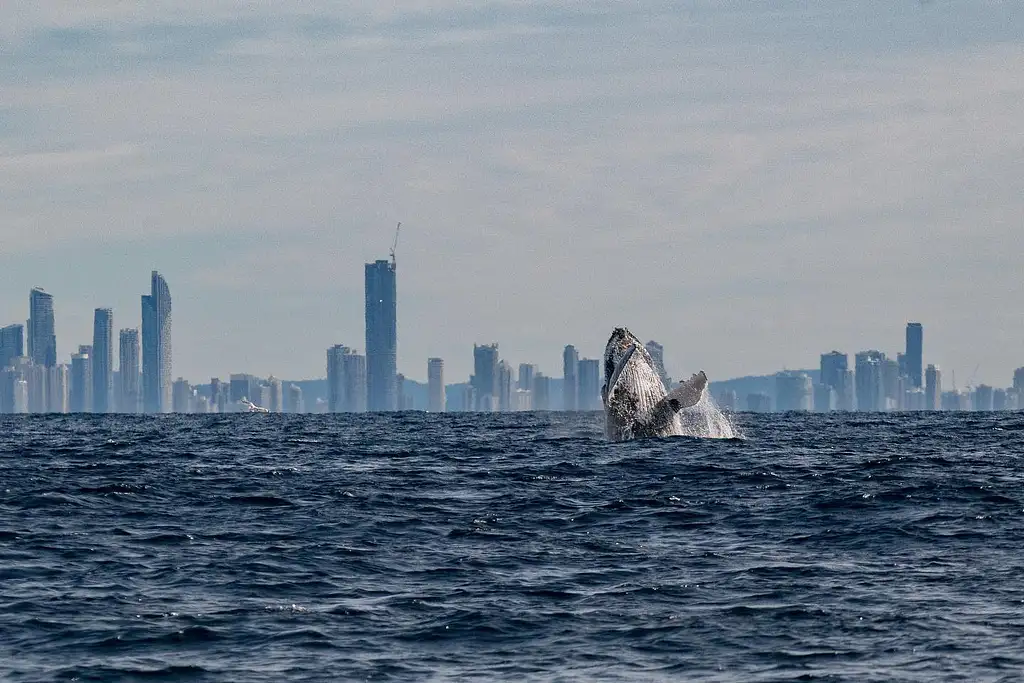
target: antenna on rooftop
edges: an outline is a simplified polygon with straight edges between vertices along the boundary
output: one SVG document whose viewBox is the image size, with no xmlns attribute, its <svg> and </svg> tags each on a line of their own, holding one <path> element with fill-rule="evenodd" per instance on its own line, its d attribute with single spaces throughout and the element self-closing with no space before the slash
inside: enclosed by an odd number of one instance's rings
<svg viewBox="0 0 1024 683">
<path fill-rule="evenodd" d="M 392 247 L 390 251 L 391 262 L 393 267 L 396 266 L 396 252 L 400 233 L 401 223 L 402 222 L 398 222 L 396 229 L 393 243 Z"/>
</svg>

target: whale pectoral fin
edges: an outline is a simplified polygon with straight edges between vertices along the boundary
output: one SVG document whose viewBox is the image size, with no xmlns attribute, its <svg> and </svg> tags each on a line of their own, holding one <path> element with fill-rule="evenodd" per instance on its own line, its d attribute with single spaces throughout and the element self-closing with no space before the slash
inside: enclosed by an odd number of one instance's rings
<svg viewBox="0 0 1024 683">
<path fill-rule="evenodd" d="M 668 394 L 665 399 L 674 413 L 697 404 L 700 400 L 708 381 L 705 373 L 701 371 L 692 376 L 688 381 L 682 383 Z"/>
<path fill-rule="evenodd" d="M 697 404 L 700 400 L 707 383 L 706 374 L 702 371 L 692 376 L 690 380 L 682 383 L 657 403 L 652 411 L 649 430 L 656 434 L 667 427 L 674 419 L 678 412 Z"/>
</svg>

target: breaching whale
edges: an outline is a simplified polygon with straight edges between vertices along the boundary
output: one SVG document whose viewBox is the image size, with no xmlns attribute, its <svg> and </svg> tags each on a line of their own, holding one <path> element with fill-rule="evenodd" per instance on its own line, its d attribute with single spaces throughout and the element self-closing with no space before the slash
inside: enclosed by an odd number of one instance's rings
<svg viewBox="0 0 1024 683">
<path fill-rule="evenodd" d="M 668 393 L 650 354 L 637 337 L 624 328 L 616 328 L 607 342 L 604 359 L 605 383 L 601 390 L 606 416 L 606 433 L 609 439 L 619 441 L 637 438 L 683 435 L 679 411 L 697 404 L 700 400 L 707 383 L 707 376 L 701 371 Z"/>
</svg>

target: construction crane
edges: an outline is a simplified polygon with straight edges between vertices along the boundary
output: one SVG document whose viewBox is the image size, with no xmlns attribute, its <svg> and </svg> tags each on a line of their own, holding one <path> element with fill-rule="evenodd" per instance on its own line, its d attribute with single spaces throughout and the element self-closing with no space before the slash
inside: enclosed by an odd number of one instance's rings
<svg viewBox="0 0 1024 683">
<path fill-rule="evenodd" d="M 400 233 L 401 223 L 402 222 L 398 222 L 396 230 L 392 247 L 390 251 L 390 255 L 393 268 L 396 266 L 396 252 Z"/>
</svg>

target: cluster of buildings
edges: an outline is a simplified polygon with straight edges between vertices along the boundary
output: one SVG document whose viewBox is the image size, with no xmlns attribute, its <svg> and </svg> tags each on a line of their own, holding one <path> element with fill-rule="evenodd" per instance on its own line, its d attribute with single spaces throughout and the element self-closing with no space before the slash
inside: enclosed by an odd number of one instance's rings
<svg viewBox="0 0 1024 683">
<path fill-rule="evenodd" d="M 232 373 L 227 383 L 213 377 L 208 385 L 196 386 L 181 378 L 171 382 L 171 293 L 165 280 L 156 270 L 152 273 L 149 293 L 141 296 L 141 327 L 120 329 L 115 347 L 113 310 L 95 308 L 92 344 L 84 344 L 61 363 L 57 356 L 53 296 L 38 287 L 30 290 L 28 323 L 0 327 L 0 413 L 92 412 L 96 413 L 239 412 L 256 405 L 273 412 L 382 412 L 417 409 L 432 411 L 498 412 L 540 410 L 590 411 L 601 410 L 602 362 L 581 356 L 573 345 L 564 346 L 562 377 L 548 377 L 535 364 L 523 363 L 515 367 L 501 357 L 497 343 L 473 345 L 473 373 L 468 382 L 446 385 L 443 359 L 428 358 L 425 398 L 418 384 L 397 373 L 397 270 L 393 251 L 391 259 L 365 264 L 365 354 L 341 343 L 327 349 L 326 380 L 285 383 L 276 378 Z M 755 391 L 741 398 L 735 390 L 717 391 L 716 398 L 724 409 L 755 411 L 835 411 L 1010 410 L 1024 408 L 1024 367 L 1016 370 L 1011 388 L 983 386 L 944 390 L 941 369 L 923 363 L 923 326 L 913 321 L 906 326 L 906 348 L 893 359 L 877 349 L 856 353 L 852 367 L 847 354 L 835 351 L 821 355 L 820 372 L 781 372 L 774 376 L 774 393 Z M 664 370 L 664 347 L 652 340 L 646 345 L 667 387 L 673 383 Z M 315 393 L 307 400 L 302 384 Z"/>
<path fill-rule="evenodd" d="M 166 281 L 156 271 L 152 272 L 150 293 L 141 296 L 141 328 L 120 329 L 117 350 L 119 364 L 115 371 L 113 311 L 109 308 L 95 308 L 92 344 L 79 345 L 78 350 L 62 363 L 58 360 L 53 296 L 40 288 L 32 288 L 29 298 L 29 316 L 26 324 L 13 324 L 0 328 L 0 413 L 131 412 L 169 412 L 172 406 L 171 357 L 171 297 Z"/>
<path fill-rule="evenodd" d="M 854 365 L 850 367 L 848 354 L 834 351 L 821 355 L 817 381 L 807 372 L 784 371 L 775 375 L 775 397 L 765 392 L 749 393 L 742 405 L 735 391 L 723 391 L 715 397 L 724 408 L 736 410 L 745 409 L 754 412 L 813 411 L 817 412 L 842 411 L 882 412 L 893 411 L 998 411 L 1024 409 L 1024 368 L 1016 369 L 1011 387 L 998 388 L 982 384 L 957 390 L 955 384 L 948 390 L 944 390 L 942 370 L 934 364 L 923 364 L 923 326 L 915 321 L 907 324 L 905 352 L 897 353 L 894 359 L 877 350 L 862 351 L 854 355 Z"/>
</svg>

